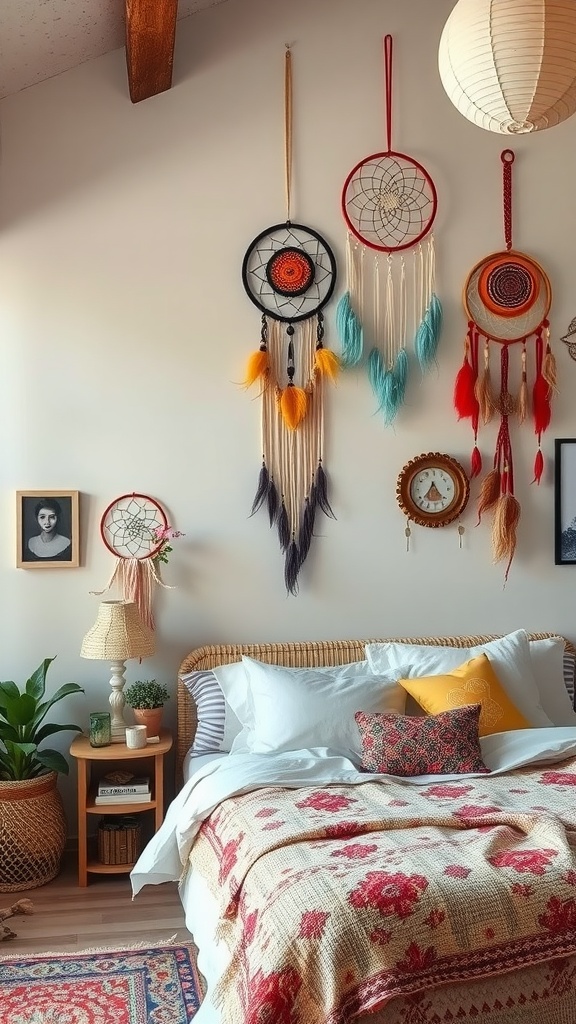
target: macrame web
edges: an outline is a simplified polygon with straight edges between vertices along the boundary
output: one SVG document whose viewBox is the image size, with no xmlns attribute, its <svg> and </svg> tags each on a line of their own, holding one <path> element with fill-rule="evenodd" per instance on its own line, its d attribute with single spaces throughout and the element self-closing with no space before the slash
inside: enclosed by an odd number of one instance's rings
<svg viewBox="0 0 576 1024">
<path fill-rule="evenodd" d="M 345 367 L 360 364 L 368 347 L 367 370 L 372 388 L 386 424 L 392 423 L 404 401 L 409 368 L 409 352 L 413 349 L 423 372 L 435 362 L 442 320 L 442 309 L 435 291 L 435 249 L 431 231 L 437 208 L 437 193 L 431 177 L 418 161 L 392 150 L 392 36 L 386 35 L 384 42 L 386 90 L 386 118 L 387 150 L 367 157 L 354 167 L 345 181 L 342 194 L 342 210 L 348 229 L 346 252 L 347 290 L 337 307 L 337 325 L 342 344 L 342 363 Z"/>
<path fill-rule="evenodd" d="M 551 304 L 551 285 L 543 269 L 533 258 L 512 249 L 512 165 L 515 157 L 511 149 L 502 152 L 505 251 L 491 254 L 476 265 L 468 276 L 464 290 L 464 305 L 468 320 L 463 363 L 456 377 L 454 392 L 454 404 L 459 418 L 470 418 L 474 436 L 470 476 L 479 476 L 482 472 L 482 459 L 478 444 L 479 427 L 498 415 L 500 419 L 492 469 L 482 481 L 478 504 L 479 522 L 486 511 L 492 514 L 492 544 L 494 561 L 506 560 L 505 582 L 515 553 L 521 509 L 515 494 L 513 456 L 509 422 L 515 417 L 521 424 L 531 415 L 537 440 L 533 482 L 540 483 L 544 466 L 541 444 L 542 435 L 550 423 L 552 394 L 556 387 L 556 362 L 551 350 L 548 316 Z M 519 386 L 516 395 L 510 382 L 510 349 L 516 343 L 520 353 Z M 499 365 L 495 374 L 493 365 L 496 361 Z"/>
<path fill-rule="evenodd" d="M 120 496 L 109 505 L 101 517 L 100 528 L 102 540 L 117 560 L 111 576 L 104 590 L 92 592 L 99 595 L 110 589 L 114 584 L 118 584 L 123 599 L 136 603 L 141 619 L 150 629 L 154 630 L 154 620 L 152 610 L 152 593 L 154 584 L 170 589 L 161 579 L 155 557 L 163 546 L 165 533 L 168 528 L 168 522 L 164 511 L 155 499 L 143 494 L 133 493 Z"/>
<path fill-rule="evenodd" d="M 299 574 L 309 552 L 318 511 L 335 518 L 328 499 L 327 479 L 324 468 L 324 394 L 326 378 L 335 379 L 339 368 L 338 358 L 324 346 L 324 319 L 322 310 L 332 295 L 336 280 L 336 263 L 330 247 L 318 232 L 290 220 L 291 180 L 291 53 L 287 48 L 285 72 L 286 221 L 263 230 L 251 243 L 243 259 L 242 278 L 248 296 L 261 312 L 260 346 L 250 357 L 244 383 L 248 387 L 258 381 L 261 388 L 261 469 L 250 515 L 265 507 L 271 527 L 276 530 L 284 561 L 284 580 L 288 594 L 297 595 Z"/>
</svg>

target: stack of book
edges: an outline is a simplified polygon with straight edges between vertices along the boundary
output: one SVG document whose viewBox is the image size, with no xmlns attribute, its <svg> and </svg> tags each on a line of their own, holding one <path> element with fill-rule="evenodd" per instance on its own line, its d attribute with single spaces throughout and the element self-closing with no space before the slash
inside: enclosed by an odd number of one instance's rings
<svg viewBox="0 0 576 1024">
<path fill-rule="evenodd" d="M 131 777 L 128 781 L 119 782 L 105 776 L 99 780 L 97 794 L 95 800 L 95 805 L 104 805 L 128 803 L 145 803 L 151 801 L 150 781 L 149 777 Z"/>
</svg>

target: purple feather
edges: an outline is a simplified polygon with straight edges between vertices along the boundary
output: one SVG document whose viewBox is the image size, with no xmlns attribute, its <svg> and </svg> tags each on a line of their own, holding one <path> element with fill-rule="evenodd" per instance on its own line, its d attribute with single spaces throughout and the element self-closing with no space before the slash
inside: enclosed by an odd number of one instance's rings
<svg viewBox="0 0 576 1024">
<path fill-rule="evenodd" d="M 267 495 L 269 484 L 269 474 L 265 463 L 263 460 L 259 476 L 257 491 L 254 499 L 249 517 L 253 516 L 259 509 L 262 505 Z"/>
<path fill-rule="evenodd" d="M 270 479 L 267 491 L 267 503 L 270 526 L 272 526 L 276 520 L 278 515 L 278 510 L 279 504 L 278 493 L 273 479 Z"/>
<path fill-rule="evenodd" d="M 316 496 L 316 500 L 317 504 L 326 516 L 336 519 L 335 515 L 328 500 L 327 489 L 327 479 L 322 466 L 322 462 L 320 461 L 317 468 L 315 480 Z"/>
<path fill-rule="evenodd" d="M 286 551 L 290 545 L 291 535 L 287 512 L 284 500 L 282 501 L 278 518 L 277 525 L 280 544 L 282 551 Z"/>
<path fill-rule="evenodd" d="M 284 575 L 287 592 L 295 596 L 298 594 L 298 575 L 300 567 L 300 558 L 297 546 L 295 540 L 292 540 L 286 553 Z"/>
</svg>

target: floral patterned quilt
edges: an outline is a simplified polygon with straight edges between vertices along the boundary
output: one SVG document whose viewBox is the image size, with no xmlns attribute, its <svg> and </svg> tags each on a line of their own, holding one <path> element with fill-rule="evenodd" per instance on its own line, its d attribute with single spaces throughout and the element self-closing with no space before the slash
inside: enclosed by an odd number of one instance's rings
<svg viewBox="0 0 576 1024">
<path fill-rule="evenodd" d="M 203 822 L 190 854 L 192 867 L 210 878 L 221 911 L 220 935 L 234 956 L 212 996 L 227 1024 L 343 1024 L 381 1009 L 395 997 L 419 993 L 450 982 L 489 977 L 576 954 L 576 761 L 576 757 L 552 766 L 519 769 L 505 775 L 438 782 L 420 787 L 368 780 L 357 785 L 304 786 L 300 788 L 264 787 L 227 799 Z"/>
</svg>

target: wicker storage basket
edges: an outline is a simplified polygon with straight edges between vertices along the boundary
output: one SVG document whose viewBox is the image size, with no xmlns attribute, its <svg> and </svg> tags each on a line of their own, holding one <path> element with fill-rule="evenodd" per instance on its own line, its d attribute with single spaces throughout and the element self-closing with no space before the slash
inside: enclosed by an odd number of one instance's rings
<svg viewBox="0 0 576 1024">
<path fill-rule="evenodd" d="M 58 776 L 55 771 L 37 778 L 18 781 L 0 781 L 0 892 L 12 892 L 42 886 L 58 875 L 66 838 L 66 821 L 57 782 Z"/>
<path fill-rule="evenodd" d="M 101 818 L 98 828 L 98 857 L 101 863 L 107 865 L 116 865 L 133 864 L 139 856 L 141 843 L 141 826 L 136 816 L 114 817 Z"/>
</svg>

